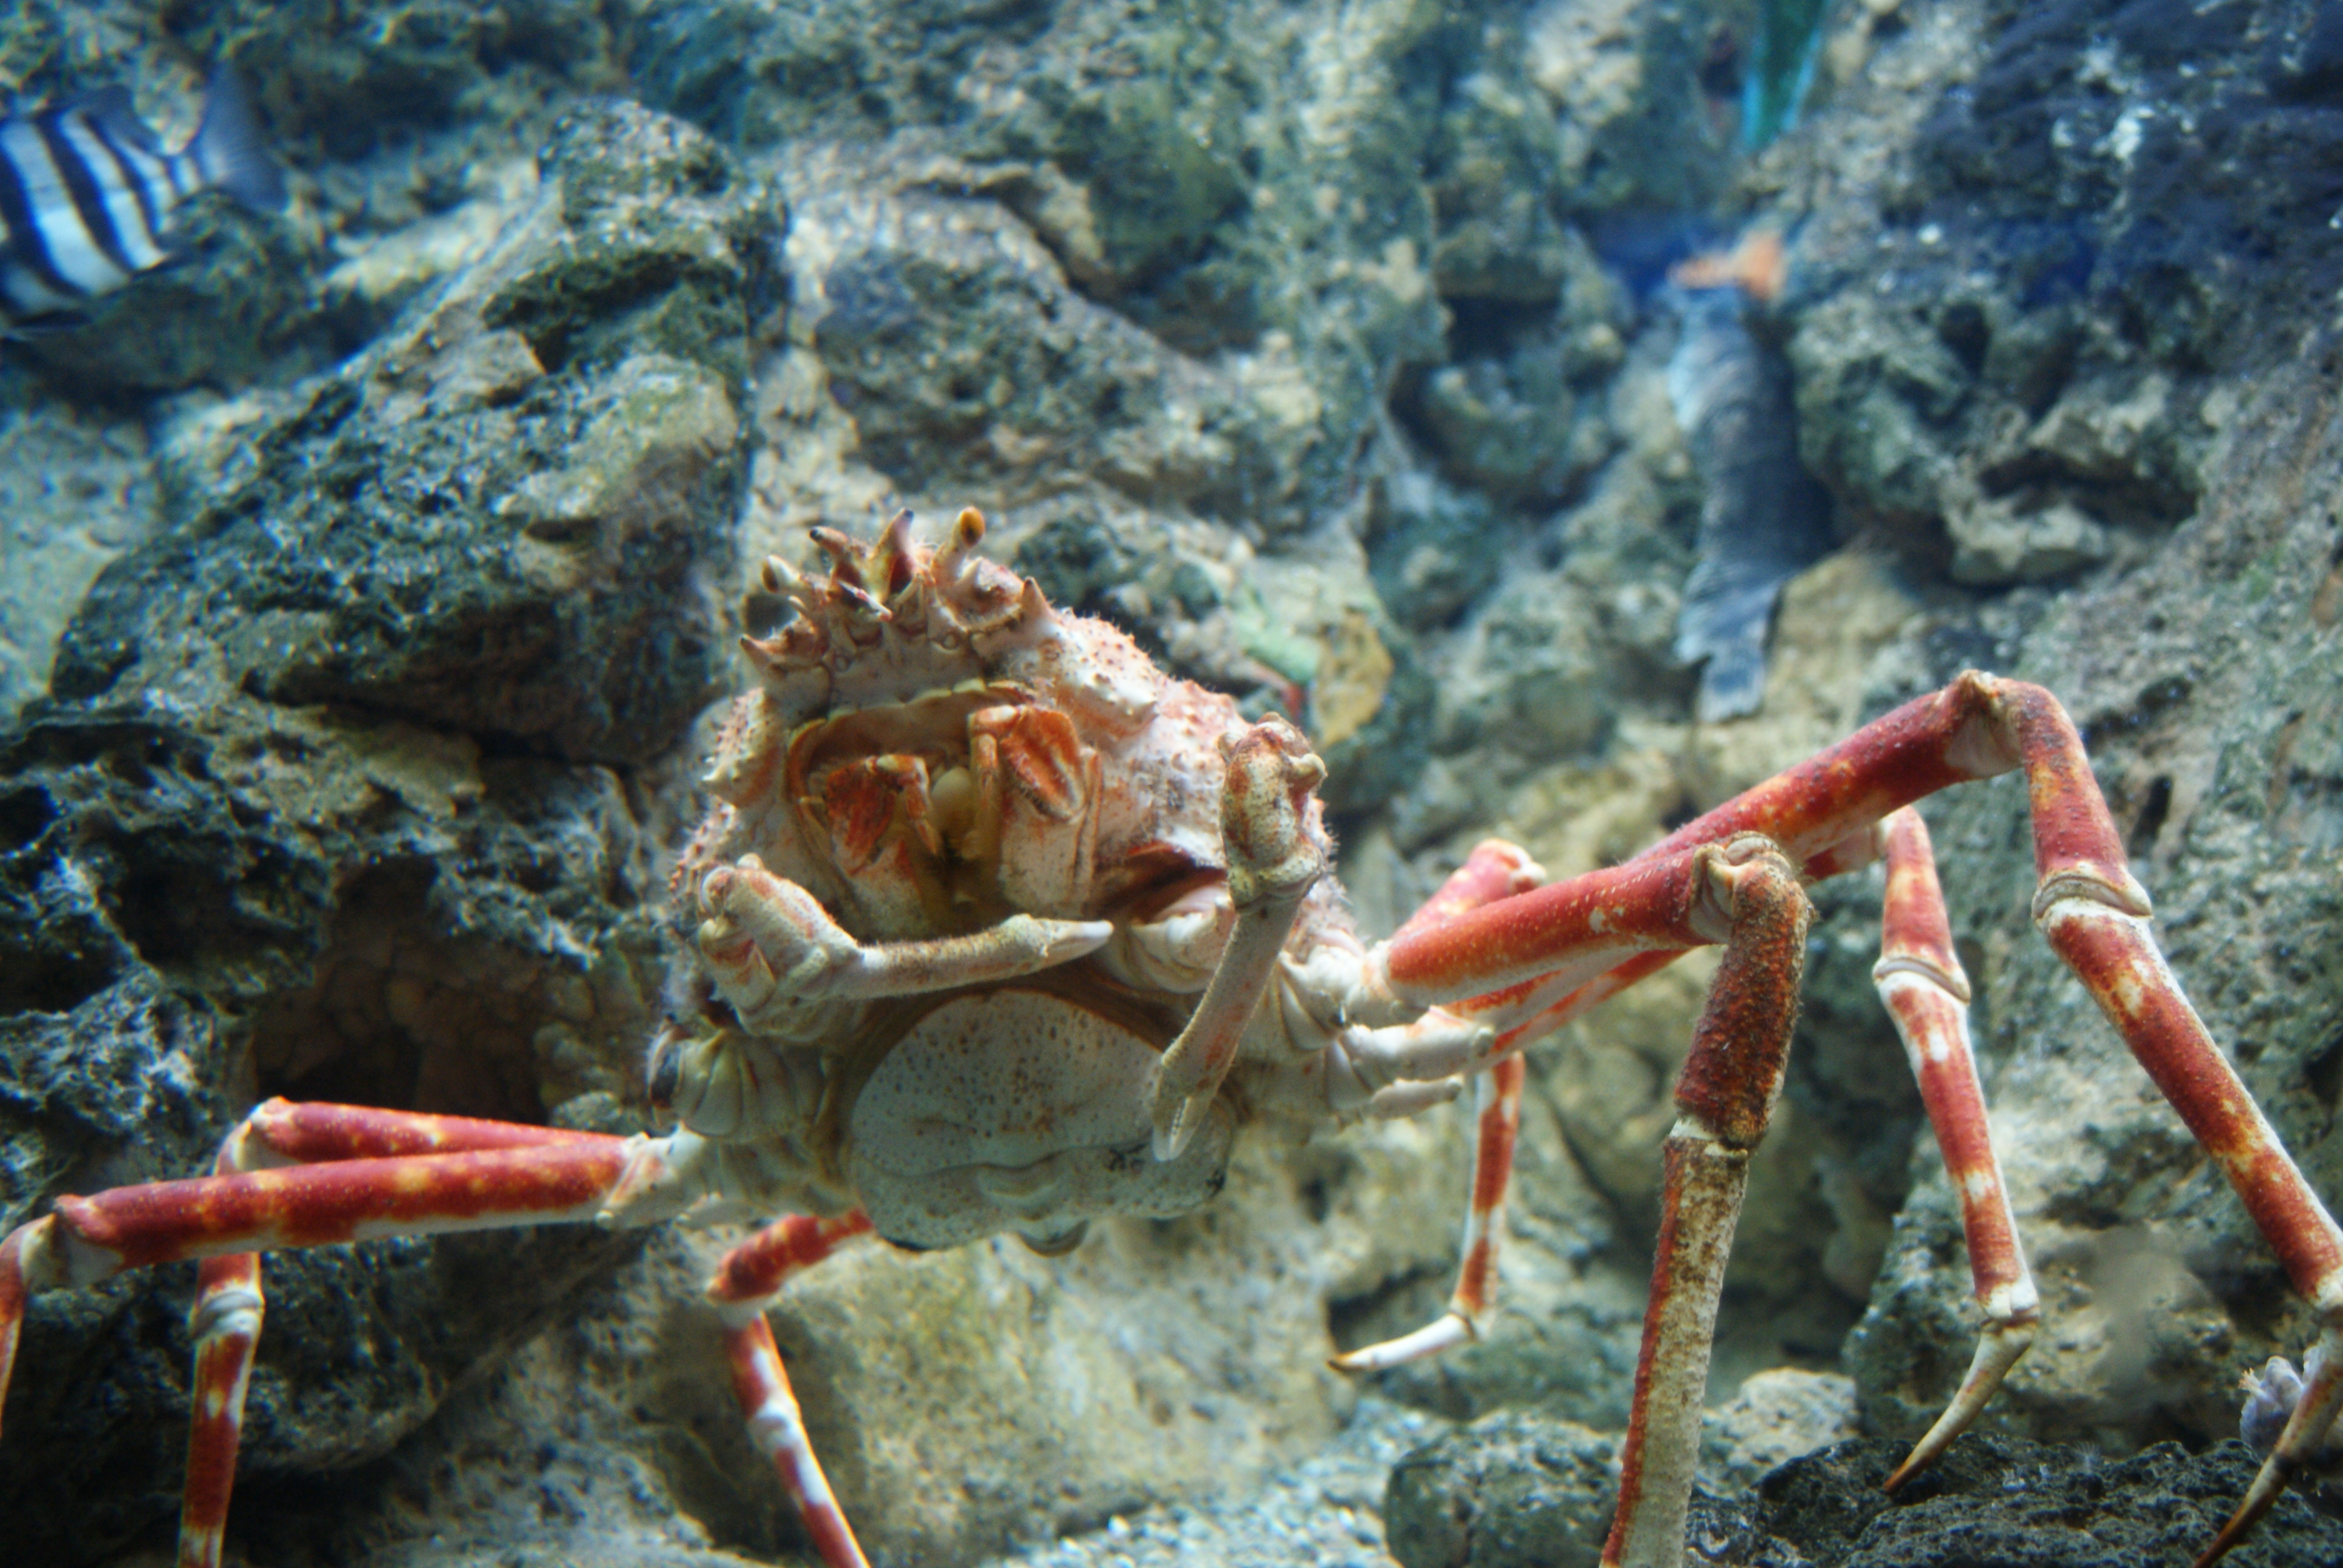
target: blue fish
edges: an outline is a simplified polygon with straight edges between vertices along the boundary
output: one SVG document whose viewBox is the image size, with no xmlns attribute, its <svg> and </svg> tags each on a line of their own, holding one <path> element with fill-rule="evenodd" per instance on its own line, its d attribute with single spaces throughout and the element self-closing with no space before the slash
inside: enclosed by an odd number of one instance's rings
<svg viewBox="0 0 2343 1568">
<path fill-rule="evenodd" d="M 235 74 L 221 70 L 208 84 L 202 124 L 184 147 L 169 152 L 135 112 L 127 88 L 111 87 L 39 113 L 0 119 L 0 309 L 19 324 L 66 317 L 173 257 L 172 225 L 182 204 L 201 191 L 216 189 L 257 210 L 275 210 L 284 203 L 283 182 L 263 143 L 249 97 Z"/>
</svg>

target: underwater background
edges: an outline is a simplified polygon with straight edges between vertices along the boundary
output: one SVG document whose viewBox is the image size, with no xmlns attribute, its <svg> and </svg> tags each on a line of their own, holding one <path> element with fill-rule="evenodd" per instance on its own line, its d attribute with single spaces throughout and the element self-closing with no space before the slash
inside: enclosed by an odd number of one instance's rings
<svg viewBox="0 0 2343 1568">
<path fill-rule="evenodd" d="M 1605 865 L 1968 667 L 2045 683 L 2076 715 L 2177 974 L 2320 1194 L 2343 1196 L 2343 7 L 2301 0 L 17 0 L 0 8 L 0 82 L 23 114 L 116 85 L 176 147 L 223 65 L 245 83 L 288 200 L 192 199 L 168 263 L 0 343 L 0 1231 L 70 1192 L 196 1173 L 255 1100 L 277 1093 L 630 1132 L 674 930 L 665 881 L 736 666 L 737 595 L 767 554 L 809 562 L 805 528 L 985 509 L 990 553 L 1254 713 L 1295 711 L 1325 759 L 1342 879 L 1366 931 L 1388 933 L 1484 835 L 1511 837 L 1556 876 Z M 1225 1193 L 1189 1219 L 1111 1225 L 1056 1260 L 1004 1239 L 930 1255 L 860 1248 L 794 1282 L 772 1317 L 822 1458 L 874 1562 L 1500 1563 L 1592 1562 L 1635 1366 L 1672 1084 L 1713 962 L 1695 954 L 1533 1052 L 1496 1327 L 1484 1342 L 1355 1384 L 1324 1358 L 1424 1322 L 1446 1299 L 1469 1181 L 1465 1111 L 1239 1150 Z M 2252 1469 L 2235 1434 L 2238 1374 L 2315 1332 L 2228 1187 L 2036 936 L 2025 785 L 2008 778 L 1929 801 L 2001 1161 L 2044 1298 L 2045 1331 L 1948 1473 L 1939 1523 L 1864 1546 L 1748 1488 L 1809 1447 L 1922 1431 L 1960 1377 L 1975 1331 L 1957 1207 L 1869 971 L 1878 950 L 1878 873 L 1822 885 L 1788 1091 L 1759 1159 L 1721 1314 L 1700 1548 L 1711 1562 L 1952 1562 L 1985 1531 L 2021 1562 L 2187 1561 Z M 730 1232 L 540 1230 L 275 1255 L 227 1560 L 270 1564 L 811 1562 L 797 1519 L 742 1430 L 699 1282 Z M 36 1299 L 0 1432 L 0 1508 L 12 1563 L 143 1563 L 167 1551 L 186 1434 L 189 1266 Z M 2343 1561 L 2343 1522 L 2289 1500 L 2238 1562 Z M 1825 1520 L 1876 1484 L 1865 1450 L 1796 1475 Z M 2031 1523 L 1987 1460 L 2086 1478 Z"/>
</svg>

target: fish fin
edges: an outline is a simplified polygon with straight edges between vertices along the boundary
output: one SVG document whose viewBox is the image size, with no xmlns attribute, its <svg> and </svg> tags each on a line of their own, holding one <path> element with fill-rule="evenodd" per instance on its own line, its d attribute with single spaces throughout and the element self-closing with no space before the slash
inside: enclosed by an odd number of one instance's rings
<svg viewBox="0 0 2343 1568">
<path fill-rule="evenodd" d="M 186 153 L 205 186 L 219 189 L 247 207 L 263 212 L 282 208 L 286 196 L 282 176 L 268 153 L 248 89 L 238 74 L 225 65 L 215 72 L 207 85 L 204 117 Z"/>
</svg>

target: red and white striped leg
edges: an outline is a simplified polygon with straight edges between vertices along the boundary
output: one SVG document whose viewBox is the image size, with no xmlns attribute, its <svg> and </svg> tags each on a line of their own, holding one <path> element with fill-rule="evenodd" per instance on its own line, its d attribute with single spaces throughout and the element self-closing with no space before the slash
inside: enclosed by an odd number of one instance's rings
<svg viewBox="0 0 2343 1568">
<path fill-rule="evenodd" d="M 196 1345 L 177 1558 L 179 1568 L 218 1568 L 241 1438 L 241 1428 L 255 1351 L 266 1312 L 258 1254 L 241 1252 L 203 1260 L 198 1268 L 198 1292 L 188 1321 Z M 229 1169 L 223 1151 L 221 1174 Z"/>
<path fill-rule="evenodd" d="M 1993 1145 L 1967 1027 L 1968 982 L 1955 954 L 1926 828 L 1916 811 L 1907 807 L 1890 815 L 1877 830 L 1887 867 L 1881 957 L 1874 970 L 1875 984 L 1905 1043 L 1946 1168 L 1959 1196 L 1976 1297 L 1984 1318 L 1971 1366 L 1949 1404 L 1885 1484 L 1890 1492 L 1935 1460 L 1971 1424 L 2036 1336 L 2039 1319 L 2037 1293 L 2026 1263 Z"/>
<path fill-rule="evenodd" d="M 735 1392 L 754 1442 L 773 1464 L 802 1518 L 826 1568 L 866 1568 L 866 1560 L 813 1451 L 764 1309 L 789 1276 L 830 1256 L 842 1243 L 870 1231 L 873 1224 L 860 1209 L 833 1219 L 791 1216 L 767 1227 L 726 1254 L 706 1292 L 723 1318 Z"/>
<path fill-rule="evenodd" d="M 1481 1337 L 1493 1305 L 1497 1255 L 1503 1239 L 1504 1205 L 1510 1184 L 1524 1068 L 1516 1053 L 1503 1060 L 1475 1080 L 1475 1139 L 1473 1172 L 1458 1275 L 1447 1309 L 1429 1324 L 1409 1333 L 1330 1359 L 1336 1370 L 1363 1373 L 1385 1370 Z M 1443 885 L 1394 934 L 1394 940 L 1425 930 L 1496 900 L 1530 890 L 1543 880 L 1543 872 L 1519 847 L 1493 839 L 1482 841 Z"/>
<path fill-rule="evenodd" d="M 2038 879 L 2033 919 L 2049 944 L 2085 985 L 2149 1076 L 2229 1181 L 2290 1279 L 2319 1317 L 2322 1365 L 2235 1514 L 2198 1562 L 2207 1565 L 2224 1554 L 2278 1498 L 2290 1477 L 2318 1447 L 2343 1407 L 2343 1233 L 2303 1178 L 2249 1092 L 2189 1004 L 2150 934 L 2148 898 L 2128 873 L 2122 845 L 2094 782 L 2078 737 L 2064 710 L 2039 688 L 2010 688 L 2007 699 L 2014 739 L 2021 751 L 2031 793 Z"/>
<path fill-rule="evenodd" d="M 20 1227 L 0 1243 L 0 1399 L 4 1399 L 29 1296 L 47 1290 L 85 1285 L 128 1270 L 187 1259 L 202 1260 L 191 1325 L 197 1349 L 179 1554 L 181 1568 L 216 1568 L 229 1502 L 254 1350 L 265 1309 L 257 1251 L 381 1237 L 593 1219 L 627 1165 L 630 1140 L 510 1124 L 273 1100 L 256 1110 L 225 1141 L 212 1177 L 117 1189 L 89 1198 L 59 1198 L 51 1214 Z"/>
<path fill-rule="evenodd" d="M 198 1267 L 198 1292 L 188 1320 L 196 1352 L 178 1556 L 179 1568 L 217 1568 L 234 1480 L 253 1358 L 266 1312 L 259 1253 L 245 1251 L 204 1258 Z M 216 1175 L 281 1166 L 409 1154 L 529 1147 L 582 1137 L 556 1129 L 330 1104 L 297 1104 L 277 1097 L 257 1108 L 224 1140 L 214 1171 Z"/>
<path fill-rule="evenodd" d="M 1423 1358 L 1482 1337 L 1494 1304 L 1497 1258 L 1503 1238 L 1504 1209 L 1511 1177 L 1525 1070 L 1522 1057 L 1516 1054 L 1503 1059 L 1475 1080 L 1475 1123 L 1477 1131 L 1472 1189 L 1457 1280 L 1445 1311 L 1430 1323 L 1403 1335 L 1331 1358 L 1330 1364 L 1339 1371 L 1362 1373 L 1378 1372 Z"/>
</svg>

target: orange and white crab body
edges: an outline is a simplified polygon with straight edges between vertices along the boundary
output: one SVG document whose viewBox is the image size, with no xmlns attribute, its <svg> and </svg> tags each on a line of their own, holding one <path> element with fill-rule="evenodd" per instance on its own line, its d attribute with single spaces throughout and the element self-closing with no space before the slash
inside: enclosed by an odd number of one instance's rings
<svg viewBox="0 0 2343 1568">
<path fill-rule="evenodd" d="M 910 543 L 902 518 L 869 548 L 825 531 L 833 570 L 811 578 L 770 563 L 764 585 L 796 613 L 770 639 L 743 639 L 759 683 L 734 703 L 707 782 L 717 802 L 679 862 L 675 885 L 706 916 L 696 942 L 710 1002 L 663 1040 L 652 1073 L 688 1136 L 669 1155 L 675 1192 L 695 1160 L 714 1196 L 764 1212 L 862 1208 L 889 1241 L 932 1249 L 1011 1230 L 1044 1252 L 1071 1247 L 1092 1217 L 1184 1213 L 1217 1192 L 1238 1119 L 1259 1109 L 1323 1117 L 1408 1111 L 1453 1095 L 1493 1031 L 1391 1004 L 1372 1010 L 1397 1030 L 1357 1025 L 1366 954 L 1330 880 L 1314 758 L 1282 720 L 1248 723 L 1229 697 L 1168 676 L 1111 624 L 1054 610 L 1029 580 L 974 552 L 983 525 L 969 511 L 934 555 Z M 1170 1158 L 1155 1159 L 1161 1063 L 1195 1017 L 1234 940 L 1270 971 L 1242 1015 L 1207 1020 L 1219 1035 L 1164 1127 Z M 1231 796 L 1231 757 L 1262 774 L 1258 789 Z"/>
</svg>

